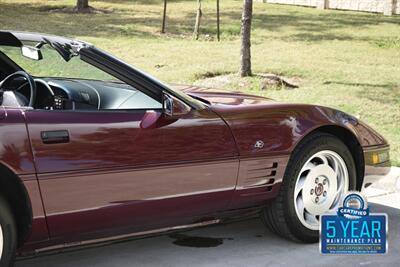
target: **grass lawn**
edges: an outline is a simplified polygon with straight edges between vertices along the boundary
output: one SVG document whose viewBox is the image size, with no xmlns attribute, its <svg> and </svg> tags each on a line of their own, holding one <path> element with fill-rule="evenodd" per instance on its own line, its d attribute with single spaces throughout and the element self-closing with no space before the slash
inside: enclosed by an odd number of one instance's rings
<svg viewBox="0 0 400 267">
<path fill-rule="evenodd" d="M 387 17 L 377 14 L 324 10 L 290 6 L 265 4 L 256 2 L 254 6 L 254 17 L 252 37 L 253 69 L 254 73 L 273 73 L 290 77 L 298 77 L 301 81 L 301 88 L 289 90 L 273 88 L 261 90 L 259 78 L 253 78 L 248 81 L 248 88 L 242 89 L 283 101 L 313 103 L 338 108 L 357 116 L 372 126 L 385 136 L 391 144 L 393 165 L 400 166 L 400 16 Z M 205 0 L 201 40 L 195 42 L 191 37 L 194 23 L 196 6 L 195 1 L 169 1 L 167 35 L 160 35 L 162 0 L 91 0 L 91 6 L 107 12 L 80 15 L 54 12 L 48 10 L 74 5 L 75 0 L 0 0 L 0 28 L 51 33 L 79 38 L 90 42 L 141 68 L 167 82 L 182 83 L 201 83 L 200 79 L 209 74 L 237 73 L 239 58 L 239 37 L 242 0 L 221 1 L 222 42 L 214 41 L 216 30 L 215 1 Z M 225 86 L 238 87 L 233 82 Z"/>
</svg>

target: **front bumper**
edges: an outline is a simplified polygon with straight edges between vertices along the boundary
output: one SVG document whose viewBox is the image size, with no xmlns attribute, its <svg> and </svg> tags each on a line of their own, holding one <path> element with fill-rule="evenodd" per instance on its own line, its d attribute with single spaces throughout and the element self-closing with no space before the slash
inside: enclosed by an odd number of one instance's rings
<svg viewBox="0 0 400 267">
<path fill-rule="evenodd" d="M 380 145 L 378 146 L 371 146 L 363 148 L 364 152 L 365 171 L 363 183 L 362 189 L 366 188 L 384 178 L 390 171 L 391 166 L 389 153 L 390 149 L 389 145 Z"/>
</svg>

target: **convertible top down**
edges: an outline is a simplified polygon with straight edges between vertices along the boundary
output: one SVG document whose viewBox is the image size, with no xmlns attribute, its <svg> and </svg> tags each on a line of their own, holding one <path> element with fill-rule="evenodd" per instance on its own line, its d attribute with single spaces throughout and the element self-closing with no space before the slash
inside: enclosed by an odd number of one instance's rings
<svg viewBox="0 0 400 267">
<path fill-rule="evenodd" d="M 31 33 L 0 31 L 0 266 L 11 265 L 16 253 L 22 255 L 62 248 L 68 246 L 89 244 L 210 224 L 257 211 L 269 228 L 285 238 L 307 242 L 317 242 L 320 215 L 335 210 L 344 194 L 350 190 L 360 190 L 387 174 L 390 165 L 389 146 L 384 138 L 370 127 L 353 116 L 331 108 L 315 105 L 280 103 L 267 98 L 235 92 L 181 85 L 169 86 L 88 43 L 61 37 Z"/>
</svg>

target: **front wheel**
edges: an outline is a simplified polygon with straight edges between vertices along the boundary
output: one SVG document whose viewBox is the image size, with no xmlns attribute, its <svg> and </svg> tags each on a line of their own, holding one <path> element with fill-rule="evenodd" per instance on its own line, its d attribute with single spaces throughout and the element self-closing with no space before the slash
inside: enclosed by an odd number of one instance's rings
<svg viewBox="0 0 400 267">
<path fill-rule="evenodd" d="M 262 217 L 267 226 L 274 232 L 288 239 L 310 243 L 319 241 L 319 230 L 320 216 L 329 212 L 335 212 L 339 205 L 342 197 L 347 191 L 352 190 L 356 187 L 356 170 L 354 160 L 351 153 L 345 144 L 337 138 L 329 134 L 319 133 L 306 138 L 295 150 L 292 155 L 286 170 L 280 192 L 275 200 L 266 207 L 262 213 Z"/>
</svg>

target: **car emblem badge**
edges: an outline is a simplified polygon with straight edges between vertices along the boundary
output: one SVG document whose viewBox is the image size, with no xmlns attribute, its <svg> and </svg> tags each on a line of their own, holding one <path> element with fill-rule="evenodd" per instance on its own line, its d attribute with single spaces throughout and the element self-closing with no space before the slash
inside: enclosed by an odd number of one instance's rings
<svg viewBox="0 0 400 267">
<path fill-rule="evenodd" d="M 256 141 L 256 143 L 254 144 L 254 148 L 259 149 L 260 149 L 264 147 L 264 142 L 261 140 L 260 140 Z"/>
</svg>

